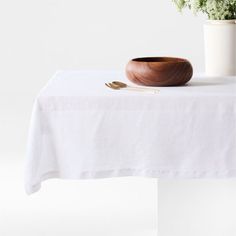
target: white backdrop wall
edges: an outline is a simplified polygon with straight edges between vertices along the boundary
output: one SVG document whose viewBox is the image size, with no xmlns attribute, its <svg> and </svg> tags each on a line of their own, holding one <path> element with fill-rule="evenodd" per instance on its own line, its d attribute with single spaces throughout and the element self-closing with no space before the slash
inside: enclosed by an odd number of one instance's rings
<svg viewBox="0 0 236 236">
<path fill-rule="evenodd" d="M 175 56 L 188 58 L 193 64 L 195 72 L 202 72 L 204 68 L 203 43 L 203 16 L 196 17 L 189 13 L 179 14 L 170 0 L 85 0 L 10 0 L 6 1 L 0 0 L 0 77 L 1 81 L 0 92 L 0 140 L 1 144 L 0 153 L 0 184 L 1 190 L 0 213 L 0 235 L 9 236 L 22 234 L 27 235 L 82 235 L 129 235 L 156 235 L 157 213 L 157 208 L 156 180 L 131 179 L 103 180 L 95 182 L 87 181 L 83 182 L 77 181 L 68 182 L 48 181 L 40 192 L 29 198 L 25 195 L 23 187 L 23 162 L 25 155 L 28 126 L 33 102 L 35 96 L 56 70 L 67 69 L 124 69 L 126 63 L 133 57 L 146 56 Z M 173 189 L 181 196 L 186 196 L 187 191 L 191 191 L 194 187 L 191 182 L 178 184 L 179 192 L 171 184 L 162 186 L 163 190 L 170 193 Z M 175 227 L 180 235 L 185 236 L 186 226 Z M 222 231 L 227 225 L 221 218 L 216 220 L 216 228 L 220 221 Z M 165 199 L 162 194 L 161 199 L 164 208 L 170 203 L 170 198 Z M 174 236 L 166 230 L 162 228 L 162 236 Z M 169 213 L 176 210 L 173 204 L 167 209 Z M 205 199 L 210 201 L 213 193 L 208 193 Z M 182 219 L 188 220 L 188 212 Z M 211 235 L 209 230 L 205 231 L 206 235 Z M 208 204 L 200 204 L 203 208 Z M 219 183 L 219 188 L 225 185 Z"/>
<path fill-rule="evenodd" d="M 1 1 L 0 16 L 0 76 L 2 83 L 0 90 L 1 112 L 1 127 L 0 140 L 2 144 L 1 151 L 23 153 L 25 148 L 26 131 L 33 100 L 40 89 L 57 69 L 123 69 L 130 58 L 142 56 L 176 56 L 189 58 L 193 64 L 196 72 L 204 70 L 202 17 L 196 17 L 189 13 L 181 15 L 175 8 L 171 0 L 116 0 L 85 0 L 20 0 L 10 0 L 8 1 Z"/>
</svg>

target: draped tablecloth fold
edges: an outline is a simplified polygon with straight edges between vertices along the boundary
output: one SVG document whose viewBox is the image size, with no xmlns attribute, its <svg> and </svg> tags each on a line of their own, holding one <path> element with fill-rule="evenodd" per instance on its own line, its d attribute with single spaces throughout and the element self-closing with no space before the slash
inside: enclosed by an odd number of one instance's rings
<svg viewBox="0 0 236 236">
<path fill-rule="evenodd" d="M 160 178 L 223 178 L 236 177 L 236 78 L 232 77 L 220 78 L 207 78 L 203 76 L 197 76 L 186 86 L 160 88 L 158 94 L 128 91 L 113 91 L 103 85 L 107 82 L 117 80 L 128 82 L 123 72 L 115 71 L 59 71 L 47 84 L 36 98 L 32 115 L 27 153 L 25 182 L 26 192 L 30 194 L 40 189 L 41 182 L 49 178 L 79 179 L 112 177 L 121 176 L 142 176 Z"/>
</svg>

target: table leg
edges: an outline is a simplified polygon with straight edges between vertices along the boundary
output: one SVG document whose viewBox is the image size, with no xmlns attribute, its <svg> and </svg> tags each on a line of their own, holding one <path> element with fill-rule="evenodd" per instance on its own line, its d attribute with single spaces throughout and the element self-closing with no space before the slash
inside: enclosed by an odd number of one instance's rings
<svg viewBox="0 0 236 236">
<path fill-rule="evenodd" d="M 158 180 L 158 236 L 218 236 L 236 236 L 236 180 L 183 180 L 179 181 L 167 180 Z"/>
</svg>

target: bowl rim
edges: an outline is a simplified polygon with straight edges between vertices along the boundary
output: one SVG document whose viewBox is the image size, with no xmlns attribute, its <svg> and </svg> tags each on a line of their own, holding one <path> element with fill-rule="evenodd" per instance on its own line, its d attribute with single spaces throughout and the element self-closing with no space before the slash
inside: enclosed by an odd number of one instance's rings
<svg viewBox="0 0 236 236">
<path fill-rule="evenodd" d="M 188 59 L 177 57 L 171 57 L 167 56 L 161 57 L 162 56 L 158 57 L 139 57 L 131 59 L 131 62 L 144 63 L 168 63 L 166 64 L 173 63 L 190 63 Z"/>
</svg>

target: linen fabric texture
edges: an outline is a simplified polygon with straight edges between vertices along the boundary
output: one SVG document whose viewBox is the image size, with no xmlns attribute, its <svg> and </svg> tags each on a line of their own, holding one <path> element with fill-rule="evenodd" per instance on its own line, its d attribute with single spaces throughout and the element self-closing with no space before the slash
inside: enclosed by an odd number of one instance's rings
<svg viewBox="0 0 236 236">
<path fill-rule="evenodd" d="M 28 194 L 38 191 L 42 181 L 51 178 L 74 179 L 90 179 L 127 176 L 141 176 L 159 178 L 232 178 L 236 176 L 236 77 L 208 78 L 201 76 L 196 76 L 185 86 L 160 88 L 157 94 L 142 92 L 119 90 L 112 90 L 106 87 L 104 83 L 116 80 L 131 84 L 127 81 L 124 73 L 119 71 L 59 71 L 41 91 L 35 101 L 29 133 L 25 175 L 25 187 Z"/>
</svg>

